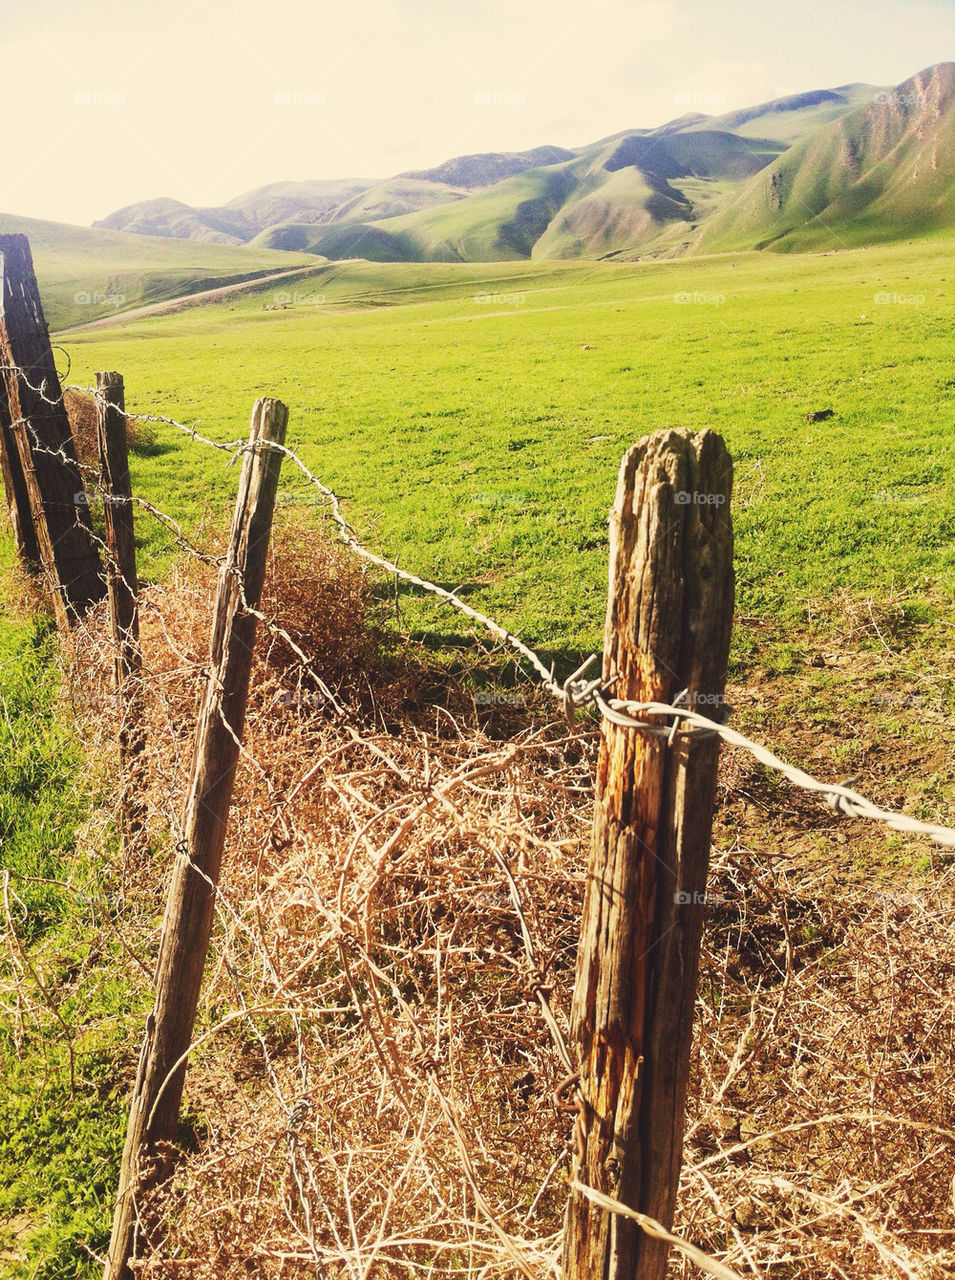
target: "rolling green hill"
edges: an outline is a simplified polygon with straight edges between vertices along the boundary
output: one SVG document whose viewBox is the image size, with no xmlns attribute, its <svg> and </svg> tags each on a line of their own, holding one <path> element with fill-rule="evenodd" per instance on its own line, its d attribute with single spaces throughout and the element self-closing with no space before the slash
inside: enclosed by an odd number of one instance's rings
<svg viewBox="0 0 955 1280">
<path fill-rule="evenodd" d="M 238 245 L 248 241 L 252 228 L 243 214 L 229 210 L 194 208 L 179 201 L 166 198 L 161 198 L 136 203 L 119 210 L 93 225 L 95 228 L 129 232 L 134 234 L 197 240 L 202 242 Z"/>
<path fill-rule="evenodd" d="M 369 226 L 370 222 L 392 218 L 464 199 L 469 195 L 468 191 L 442 184 L 408 177 L 397 177 L 357 193 L 337 209 L 335 221 L 287 222 L 268 227 L 256 235 L 249 243 L 252 247 L 296 251 L 342 258 L 358 256 L 373 260 L 406 260 L 397 241 Z"/>
<path fill-rule="evenodd" d="M 955 226 L 955 64 L 949 63 L 928 69 L 893 90 L 877 93 L 869 103 L 804 138 L 754 178 L 737 197 L 705 223 L 694 248 L 699 252 L 771 247 L 778 250 L 833 249 L 918 236 Z"/>
<path fill-rule="evenodd" d="M 574 158 L 575 152 L 564 148 L 544 145 L 525 152 L 511 153 L 483 153 L 456 157 L 428 170 L 412 171 L 398 176 L 444 185 L 473 190 L 487 187 L 531 169 L 549 166 Z"/>
<path fill-rule="evenodd" d="M 672 134 L 662 130 L 650 134 L 629 134 L 587 158 L 591 159 L 573 196 L 567 200 L 533 248 L 533 257 L 601 257 L 649 247 L 665 235 L 682 236 L 704 215 L 709 201 L 723 198 L 726 189 L 757 172 L 780 151 L 779 143 L 741 139 L 732 134 L 714 130 Z"/>
<path fill-rule="evenodd" d="M 371 262 L 398 262 L 420 260 L 412 248 L 405 252 L 396 237 L 369 224 L 356 222 L 328 225 L 285 224 L 270 228 L 260 234 L 251 244 L 256 247 L 291 250 L 296 249 L 308 254 L 340 261 L 361 258 Z"/>
<path fill-rule="evenodd" d="M 533 257 L 554 258 L 602 257 L 612 253 L 622 244 L 632 246 L 657 238 L 663 225 L 677 223 L 684 226 L 691 220 L 693 206 L 683 193 L 635 167 L 627 166 L 612 172 L 588 174 L 570 199 L 566 201 L 532 248 Z"/>
<path fill-rule="evenodd" d="M 690 128 L 722 129 L 744 137 L 769 138 L 789 146 L 813 131 L 842 117 L 855 108 L 872 102 L 876 94 L 883 90 L 876 86 L 865 84 L 852 84 L 829 90 L 821 90 L 780 98 L 755 107 L 728 113 L 720 117 L 708 119 Z"/>
<path fill-rule="evenodd" d="M 661 235 L 662 252 L 683 247 L 681 226 L 701 220 L 724 201 L 731 184 L 749 177 L 798 137 L 850 110 L 871 91 L 864 85 L 786 98 L 720 118 L 690 112 L 656 129 L 628 129 L 575 150 L 545 145 L 523 152 L 493 152 L 454 157 L 433 168 L 402 173 L 393 178 L 279 182 L 247 192 L 217 209 L 195 209 L 171 199 L 149 200 L 117 211 L 98 225 L 112 229 L 325 255 L 339 259 L 361 256 L 374 260 L 490 260 L 547 255 L 577 257 L 639 250 Z M 623 178 L 612 175 L 623 168 L 631 171 Z M 678 178 L 678 189 L 666 185 Z"/>
<path fill-rule="evenodd" d="M 417 211 L 467 198 L 469 190 L 437 181 L 425 180 L 407 176 L 399 176 L 370 188 L 340 206 L 335 217 L 340 221 L 374 221 Z"/>
<path fill-rule="evenodd" d="M 277 252 L 176 239 L 151 237 L 0 214 L 0 233 L 20 233 L 29 236 L 48 322 L 54 330 L 128 310 L 137 306 L 257 278 L 299 266 L 310 259 Z"/>
<path fill-rule="evenodd" d="M 167 198 L 148 200 L 118 210 L 94 226 L 130 232 L 235 244 L 252 242 L 258 244 L 278 228 L 302 224 L 310 226 L 370 221 L 399 215 L 460 199 L 505 179 L 539 167 L 574 158 L 575 153 L 564 148 L 543 145 L 526 152 L 484 153 L 456 157 L 430 170 L 407 172 L 386 180 L 356 179 L 273 183 L 244 193 L 219 208 L 195 208 Z"/>
<path fill-rule="evenodd" d="M 505 180 L 467 199 L 418 213 L 376 222 L 375 229 L 393 238 L 403 258 L 424 261 L 490 261 L 529 258 L 536 243 L 562 205 L 575 189 L 574 163 L 535 169 Z"/>
<path fill-rule="evenodd" d="M 930 233 L 955 223 L 955 170 L 951 161 L 955 114 L 952 64 L 939 64 L 892 90 L 859 83 L 798 94 L 715 117 L 691 111 L 655 129 L 629 129 L 574 150 L 544 145 L 527 152 L 468 155 L 390 179 L 279 183 L 247 193 L 219 209 L 191 209 L 175 201 L 153 201 L 112 214 L 109 225 L 210 241 L 246 242 L 254 248 L 315 254 L 338 260 L 362 257 L 374 261 L 497 261 L 526 258 L 652 258 L 747 248 L 807 249 L 833 248 Z"/>
<path fill-rule="evenodd" d="M 178 201 L 162 198 L 144 201 L 126 207 L 93 224 L 97 228 L 143 234 L 239 244 L 247 243 L 265 228 L 282 223 L 307 223 L 328 221 L 340 206 L 376 185 L 375 180 L 321 180 L 302 182 L 279 182 L 253 189 L 216 208 L 193 208 Z"/>
<path fill-rule="evenodd" d="M 691 133 L 632 133 L 588 147 L 570 161 L 527 171 L 462 200 L 417 213 L 373 222 L 373 230 L 390 237 L 396 260 L 483 261 L 535 257 L 598 257 L 651 242 L 672 223 L 689 224 L 697 215 L 697 202 L 681 188 L 686 181 L 695 192 L 700 183 L 737 183 L 752 176 L 781 151 L 781 144 L 711 130 Z M 336 257 L 336 239 L 324 235 L 314 243 L 321 253 Z M 349 256 L 366 256 L 357 248 Z"/>
<path fill-rule="evenodd" d="M 793 96 L 717 118 L 692 113 L 653 130 L 626 131 L 579 150 L 573 158 L 523 172 L 462 198 L 443 200 L 428 208 L 375 218 L 367 200 L 352 203 L 353 224 L 332 226 L 297 239 L 269 237 L 259 242 L 317 252 L 333 259 L 358 256 L 380 261 L 491 261 L 521 258 L 648 258 L 722 249 L 760 247 L 774 240 L 773 231 L 763 232 L 766 176 L 795 170 L 812 153 L 815 166 L 800 178 L 798 199 L 823 197 L 821 208 L 846 184 L 846 170 L 831 146 L 836 138 L 851 157 L 851 135 L 860 119 L 883 115 L 912 116 L 919 84 L 945 85 L 945 67 L 939 67 L 891 91 L 858 84 Z M 944 165 L 933 170 L 941 200 L 926 199 L 916 164 L 911 207 L 926 226 L 938 224 L 925 211 L 943 206 L 952 177 Z M 872 212 L 882 229 L 877 239 L 892 239 L 901 224 L 911 231 L 913 218 L 899 220 L 897 202 L 891 198 Z M 950 94 L 936 93 L 936 111 L 947 118 Z M 887 158 L 885 182 L 891 185 L 888 173 L 904 159 L 901 151 Z M 854 210 L 851 199 L 830 216 L 837 223 Z"/>
</svg>

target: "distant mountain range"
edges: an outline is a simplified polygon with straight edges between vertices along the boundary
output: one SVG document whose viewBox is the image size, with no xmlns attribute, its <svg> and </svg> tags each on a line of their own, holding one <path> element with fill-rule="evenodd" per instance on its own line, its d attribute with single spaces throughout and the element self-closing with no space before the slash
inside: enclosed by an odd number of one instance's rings
<svg viewBox="0 0 955 1280">
<path fill-rule="evenodd" d="M 333 260 L 358 257 L 381 261 L 487 261 L 529 258 L 651 258 L 747 249 L 819 250 L 921 235 L 955 226 L 955 63 L 941 63 L 890 89 L 861 83 L 796 95 L 718 117 L 691 113 L 653 130 L 629 129 L 581 148 L 541 147 L 522 153 L 495 153 L 456 157 L 433 169 L 403 173 L 386 180 L 340 180 L 277 183 L 251 191 L 217 208 L 194 208 L 171 199 L 150 200 L 119 210 L 93 226 L 119 231 L 317 255 Z"/>
</svg>

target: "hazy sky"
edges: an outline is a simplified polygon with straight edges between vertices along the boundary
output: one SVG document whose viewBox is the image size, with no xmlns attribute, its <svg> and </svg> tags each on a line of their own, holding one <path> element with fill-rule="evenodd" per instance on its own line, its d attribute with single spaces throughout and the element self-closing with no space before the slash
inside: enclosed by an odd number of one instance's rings
<svg viewBox="0 0 955 1280">
<path fill-rule="evenodd" d="M 955 60 L 955 0 L 484 0 L 136 0 L 0 0 L 0 96 L 4 138 L 0 211 L 85 223 L 138 200 L 166 194 L 192 204 L 217 204 L 263 183 L 287 179 L 389 175 L 478 150 L 521 150 L 545 143 L 574 146 L 629 127 L 654 126 L 693 108 L 716 113 L 788 93 L 858 81 L 890 86 L 934 62 Z"/>
</svg>

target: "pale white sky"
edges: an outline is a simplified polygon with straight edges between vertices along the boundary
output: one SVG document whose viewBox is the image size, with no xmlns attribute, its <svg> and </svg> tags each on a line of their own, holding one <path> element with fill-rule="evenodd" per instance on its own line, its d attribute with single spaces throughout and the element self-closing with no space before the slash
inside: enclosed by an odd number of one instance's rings
<svg viewBox="0 0 955 1280">
<path fill-rule="evenodd" d="M 694 107 L 715 114 L 787 93 L 857 81 L 892 85 L 934 62 L 955 60 L 955 3 L 946 0 L 337 0 L 0 0 L 0 107 L 3 123 L 0 211 L 84 223 L 141 199 L 165 195 L 193 204 L 217 204 L 263 183 L 288 179 L 387 176 L 470 152 L 526 149 L 546 142 L 573 147 L 626 128 L 655 126 Z"/>
</svg>

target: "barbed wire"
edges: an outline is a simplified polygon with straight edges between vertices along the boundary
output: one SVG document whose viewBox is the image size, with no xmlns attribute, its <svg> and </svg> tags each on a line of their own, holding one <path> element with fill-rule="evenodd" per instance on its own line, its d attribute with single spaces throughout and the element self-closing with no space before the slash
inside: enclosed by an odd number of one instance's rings
<svg viewBox="0 0 955 1280">
<path fill-rule="evenodd" d="M 881 808 L 844 784 L 821 783 L 804 771 L 784 761 L 770 750 L 724 724 L 718 723 L 686 707 L 657 703 L 636 703 L 613 699 L 605 700 L 598 689 L 594 694 L 594 700 L 606 719 L 621 726 L 653 730 L 655 726 L 645 724 L 635 717 L 648 714 L 667 715 L 720 738 L 729 744 L 746 750 L 762 764 L 780 773 L 798 787 L 821 795 L 835 812 L 845 815 L 877 821 L 903 833 L 925 835 L 945 846 L 955 848 L 955 830 Z"/>
<path fill-rule="evenodd" d="M 539 686 L 562 703 L 566 718 L 571 722 L 577 709 L 592 705 L 608 723 L 667 739 L 671 746 L 676 736 L 715 736 L 727 744 L 746 751 L 760 763 L 784 776 L 795 786 L 818 795 L 838 814 L 879 822 L 900 833 L 925 836 L 944 847 L 955 849 L 955 830 L 880 807 L 844 783 L 823 783 L 731 727 L 682 705 L 690 697 L 688 689 L 677 694 L 672 703 L 628 701 L 608 696 L 614 684 L 614 676 L 584 677 L 598 659 L 594 654 L 562 682 L 526 642 L 453 592 L 403 568 L 366 547 L 343 515 L 340 497 L 308 468 L 293 448 L 270 441 L 217 441 L 167 415 L 124 413 L 129 420 L 171 427 L 198 443 L 230 455 L 229 465 L 246 452 L 274 451 L 289 459 L 327 502 L 327 512 L 337 529 L 340 541 L 362 559 L 397 579 L 443 601 L 519 654 L 535 671 Z M 189 543 L 177 522 L 148 504 L 140 504 L 175 530 L 177 545 L 201 556 Z M 71 385 L 62 389 L 87 393 L 100 403 L 108 403 L 99 388 Z M 48 396 L 45 382 L 35 388 L 19 373 L 28 387 L 52 406 L 64 402 Z M 280 627 L 276 630 L 309 669 L 308 658 Z M 252 613 L 273 631 L 277 628 L 258 610 Z M 45 453 L 59 453 L 67 461 L 73 461 L 63 452 L 45 448 Z M 647 721 L 649 715 L 661 717 L 662 721 Z"/>
<path fill-rule="evenodd" d="M 824 783 L 785 761 L 768 748 L 722 723 L 680 704 L 691 696 L 683 689 L 671 703 L 629 701 L 607 696 L 614 683 L 614 677 L 586 678 L 586 674 L 598 659 L 594 654 L 563 682 L 526 643 L 487 615 L 467 604 L 455 593 L 409 571 L 364 546 L 344 516 L 338 495 L 308 468 L 294 449 L 272 442 L 213 441 L 173 419 L 154 415 L 126 414 L 137 420 L 171 425 L 194 440 L 237 456 L 249 450 L 273 450 L 290 459 L 328 502 L 329 513 L 338 530 L 340 540 L 364 560 L 402 581 L 442 600 L 521 655 L 536 672 L 540 687 L 563 703 L 565 715 L 571 720 L 575 711 L 592 704 L 609 723 L 673 741 L 675 734 L 716 737 L 730 745 L 746 751 L 762 764 L 786 777 L 793 785 L 822 797 L 837 814 L 881 823 L 904 834 L 926 836 L 943 847 L 955 848 L 955 830 L 882 808 L 844 783 Z M 662 722 L 647 721 L 646 716 L 661 716 Z"/>
</svg>

